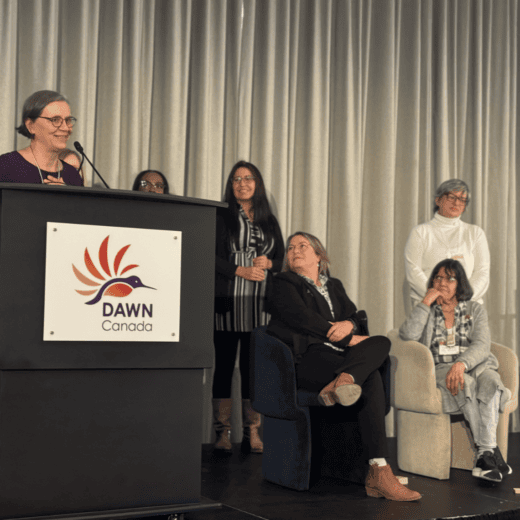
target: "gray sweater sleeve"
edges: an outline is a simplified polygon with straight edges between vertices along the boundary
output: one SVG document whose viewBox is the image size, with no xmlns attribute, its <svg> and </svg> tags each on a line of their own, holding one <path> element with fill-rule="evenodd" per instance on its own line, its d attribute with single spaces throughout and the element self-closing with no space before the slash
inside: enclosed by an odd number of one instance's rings
<svg viewBox="0 0 520 520">
<path fill-rule="evenodd" d="M 488 317 L 485 308 L 478 303 L 473 301 L 469 303 L 469 311 L 472 317 L 473 323 L 469 334 L 470 344 L 469 348 L 458 357 L 456 361 L 461 361 L 465 363 L 470 370 L 487 361 L 490 355 L 490 333 L 488 323 Z"/>
<path fill-rule="evenodd" d="M 401 326 L 399 330 L 399 335 L 402 340 L 406 340 L 423 341 L 426 333 L 425 329 L 430 315 L 430 308 L 422 302 L 416 305 L 406 320 Z"/>
</svg>

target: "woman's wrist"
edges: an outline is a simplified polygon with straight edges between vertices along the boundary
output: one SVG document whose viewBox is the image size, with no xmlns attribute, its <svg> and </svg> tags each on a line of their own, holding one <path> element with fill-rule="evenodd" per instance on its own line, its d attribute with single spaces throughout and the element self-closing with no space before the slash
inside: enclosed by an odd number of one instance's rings
<svg viewBox="0 0 520 520">
<path fill-rule="evenodd" d="M 351 323 L 352 325 L 352 331 L 351 329 L 350 334 L 355 335 L 357 332 L 357 327 L 355 321 L 352 319 L 347 319 L 346 321 Z"/>
<path fill-rule="evenodd" d="M 422 303 L 423 303 L 429 307 L 434 304 L 437 300 L 439 296 L 438 295 L 434 295 L 432 298 L 432 295 L 427 293 L 422 301 Z"/>
</svg>

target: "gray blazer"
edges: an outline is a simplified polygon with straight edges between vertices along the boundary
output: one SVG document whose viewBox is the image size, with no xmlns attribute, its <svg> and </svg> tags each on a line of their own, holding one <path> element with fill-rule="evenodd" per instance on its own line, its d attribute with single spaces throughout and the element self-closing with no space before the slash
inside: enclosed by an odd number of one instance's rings
<svg viewBox="0 0 520 520">
<path fill-rule="evenodd" d="M 490 335 L 487 312 L 482 305 L 475 301 L 467 301 L 468 312 L 473 318 L 468 337 L 471 342 L 469 348 L 458 357 L 456 361 L 463 361 L 466 365 L 470 374 L 476 378 L 486 369 L 498 370 L 498 359 L 490 351 Z M 409 316 L 399 329 L 400 338 L 404 340 L 415 340 L 430 348 L 434 323 L 434 310 L 421 302 L 412 311 Z"/>
</svg>

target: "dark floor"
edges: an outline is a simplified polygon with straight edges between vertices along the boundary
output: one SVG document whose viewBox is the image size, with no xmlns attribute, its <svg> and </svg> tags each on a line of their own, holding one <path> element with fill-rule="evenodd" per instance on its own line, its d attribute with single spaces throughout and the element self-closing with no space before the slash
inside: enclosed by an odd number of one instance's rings
<svg viewBox="0 0 520 520">
<path fill-rule="evenodd" d="M 367 497 L 363 486 L 330 480 L 321 480 L 308 492 L 300 492 L 287 489 L 263 480 L 261 470 L 261 455 L 242 455 L 237 445 L 232 455 L 217 456 L 208 444 L 203 447 L 202 460 L 202 496 L 223 504 L 220 508 L 188 513 L 184 516 L 190 520 L 242 520 L 265 519 L 271 520 L 342 519 L 403 519 L 480 518 L 501 520 L 520 519 L 520 494 L 515 494 L 514 488 L 520 488 L 520 433 L 510 434 L 509 447 L 509 462 L 514 471 L 499 484 L 489 483 L 473 478 L 470 471 L 451 469 L 451 477 L 447 482 L 406 473 L 398 470 L 395 460 L 395 439 L 390 439 L 393 456 L 389 457 L 395 474 L 407 476 L 409 480 L 409 487 L 420 492 L 424 497 L 418 502 L 401 503 Z"/>
</svg>

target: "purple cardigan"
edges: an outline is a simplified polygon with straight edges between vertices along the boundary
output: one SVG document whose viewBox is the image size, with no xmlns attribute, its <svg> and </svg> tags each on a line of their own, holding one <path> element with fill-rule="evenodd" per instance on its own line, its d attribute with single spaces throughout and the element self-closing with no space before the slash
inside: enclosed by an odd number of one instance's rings
<svg viewBox="0 0 520 520">
<path fill-rule="evenodd" d="M 41 184 L 41 180 L 38 168 L 29 162 L 18 152 L 14 151 L 6 154 L 0 155 L 0 182 L 26 183 Z M 64 180 L 65 184 L 75 186 L 83 186 L 83 179 L 75 168 L 67 163 L 62 162 L 62 167 L 61 176 Z M 56 176 L 56 172 L 49 172 L 41 170 L 44 180 L 49 175 Z"/>
</svg>

